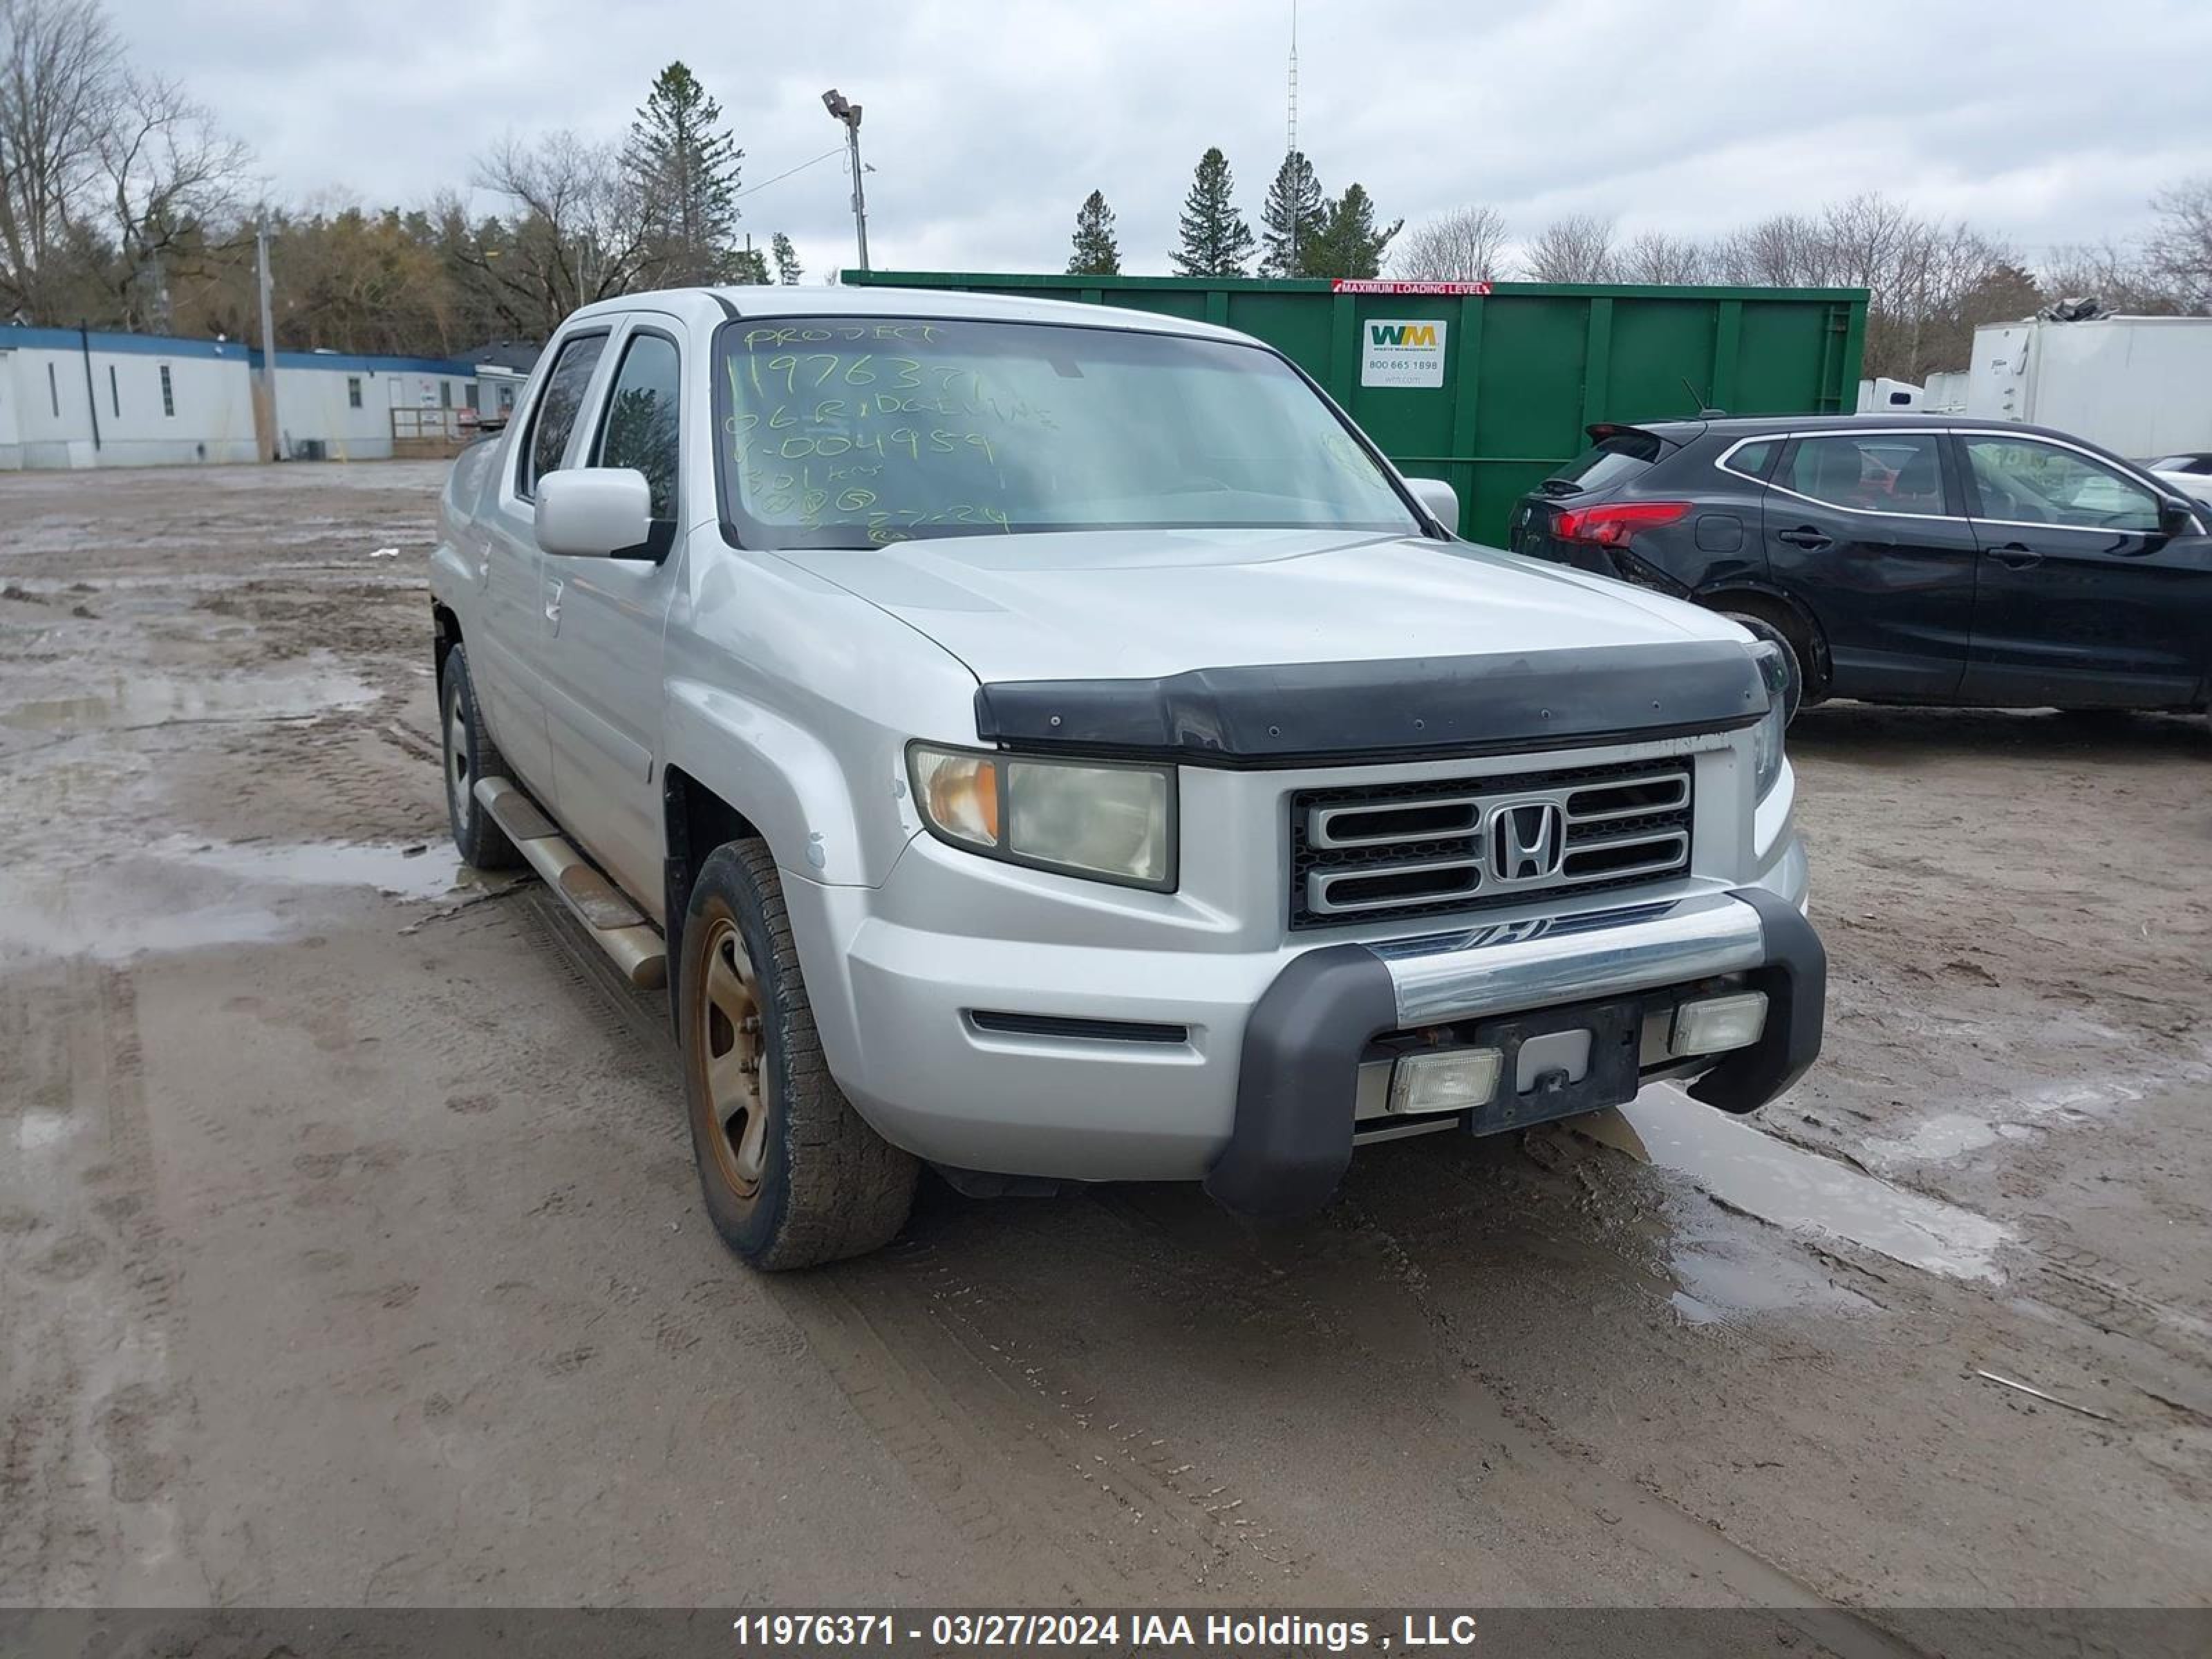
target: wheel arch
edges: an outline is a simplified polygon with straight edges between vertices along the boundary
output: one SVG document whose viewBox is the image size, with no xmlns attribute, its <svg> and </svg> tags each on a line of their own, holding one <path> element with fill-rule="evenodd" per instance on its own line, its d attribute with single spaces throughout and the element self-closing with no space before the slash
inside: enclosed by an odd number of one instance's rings
<svg viewBox="0 0 2212 1659">
<path fill-rule="evenodd" d="M 1825 634 L 1817 617 L 1802 599 L 1778 586 L 1756 580 L 1736 579 L 1696 592 L 1692 597 L 1702 607 L 1717 611 L 1737 611 L 1759 617 L 1786 635 L 1807 673 L 1806 700 L 1810 702 L 1828 695 L 1832 678 L 1832 665 Z"/>
<path fill-rule="evenodd" d="M 442 691 L 446 664 L 453 650 L 462 643 L 462 630 L 457 613 L 443 603 L 434 600 L 432 605 L 434 635 L 433 644 L 435 684 Z"/>
<path fill-rule="evenodd" d="M 670 764 L 661 769 L 661 793 L 664 832 L 664 928 L 667 960 L 666 983 L 672 1029 L 679 1018 L 679 988 L 685 915 L 701 866 L 717 848 L 735 841 L 761 836 L 753 821 L 680 766 Z"/>
</svg>

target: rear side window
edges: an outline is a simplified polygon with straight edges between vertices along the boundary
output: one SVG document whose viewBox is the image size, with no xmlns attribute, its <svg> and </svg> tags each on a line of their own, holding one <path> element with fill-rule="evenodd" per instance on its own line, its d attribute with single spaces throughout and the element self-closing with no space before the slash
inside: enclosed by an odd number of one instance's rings
<svg viewBox="0 0 2212 1659">
<path fill-rule="evenodd" d="M 1565 494 L 1609 489 L 1638 477 L 1660 459 L 1665 448 L 1659 438 L 1643 431 L 1611 434 L 1549 476 L 1543 485 L 1547 494 Z"/>
<path fill-rule="evenodd" d="M 652 518 L 668 520 L 675 516 L 678 456 L 679 366 L 677 348 L 668 338 L 656 334 L 634 334 L 621 359 L 603 417 L 596 464 L 606 467 L 633 468 L 643 473 L 650 489 Z"/>
<path fill-rule="evenodd" d="M 1933 434 L 1872 433 L 1802 437 L 1776 483 L 1814 501 L 1861 512 L 1940 516 L 1945 513 L 1938 438 Z"/>
<path fill-rule="evenodd" d="M 1719 464 L 1723 471 L 1730 471 L 1761 482 L 1765 481 L 1783 440 L 1776 438 L 1741 444 L 1725 455 Z"/>
<path fill-rule="evenodd" d="M 529 437 L 523 449 L 516 493 L 526 498 L 533 496 L 537 479 L 560 466 L 594 368 L 606 343 L 606 335 L 596 334 L 574 337 L 563 346 L 533 414 Z"/>
</svg>

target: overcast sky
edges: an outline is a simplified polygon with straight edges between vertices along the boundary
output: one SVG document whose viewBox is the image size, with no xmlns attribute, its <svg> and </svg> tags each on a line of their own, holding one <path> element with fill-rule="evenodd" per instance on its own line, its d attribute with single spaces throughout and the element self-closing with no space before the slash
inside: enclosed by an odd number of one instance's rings
<svg viewBox="0 0 2212 1659">
<path fill-rule="evenodd" d="M 863 106 L 872 261 L 880 268 L 1049 270 L 1064 265 L 1076 206 L 1096 186 L 1117 212 L 1124 270 L 1162 271 L 1193 164 L 1210 143 L 1225 149 L 1250 217 L 1283 152 L 1289 0 L 910 0 L 897 5 L 819 0 L 775 6 L 644 0 L 107 0 L 138 64 L 177 76 L 254 148 L 277 197 L 411 205 L 469 179 L 471 156 L 507 130 L 619 137 L 657 70 L 681 57 L 720 101 L 753 185 L 836 148 L 842 136 L 818 100 L 831 84 Z M 2212 166 L 2212 4 L 2202 0 L 1984 3 L 1980 0 L 1751 0 L 1660 7 L 1644 0 L 1304 1 L 1299 12 L 1299 136 L 1328 189 L 1363 182 L 1387 216 L 1421 217 L 1468 201 L 1494 204 L 1520 235 L 1569 210 L 1616 215 L 1624 236 L 1655 227 L 1693 234 L 1875 188 L 2014 239 L 2033 260 L 2049 243 L 2138 234 L 2152 189 Z M 853 252 L 846 184 L 834 159 L 744 198 L 745 229 L 792 234 L 811 278 Z"/>
</svg>

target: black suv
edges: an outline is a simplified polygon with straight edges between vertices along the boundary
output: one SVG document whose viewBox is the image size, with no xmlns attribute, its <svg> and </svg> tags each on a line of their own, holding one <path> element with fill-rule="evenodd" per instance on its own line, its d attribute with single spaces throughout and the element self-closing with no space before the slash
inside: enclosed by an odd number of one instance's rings
<svg viewBox="0 0 2212 1659">
<path fill-rule="evenodd" d="M 2194 709 L 2206 707 L 2212 664 L 2212 507 L 2179 495 L 2136 465 L 2057 431 L 1956 418 L 1900 416 L 1716 418 L 1590 427 L 1593 447 L 1520 500 L 1510 523 L 1510 547 L 1699 602 L 1790 650 L 1805 702 L 1835 696 L 1885 702 L 2017 708 Z"/>
</svg>

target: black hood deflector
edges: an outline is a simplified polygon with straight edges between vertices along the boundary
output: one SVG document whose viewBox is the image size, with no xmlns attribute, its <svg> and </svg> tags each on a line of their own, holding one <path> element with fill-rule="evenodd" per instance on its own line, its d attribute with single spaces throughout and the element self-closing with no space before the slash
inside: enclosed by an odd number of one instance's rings
<svg viewBox="0 0 2212 1659">
<path fill-rule="evenodd" d="M 1218 766 L 1267 766 L 1364 758 L 1521 752 L 1576 744 L 1692 734 L 1750 724 L 1765 712 L 1768 700 L 1753 653 L 1742 644 L 1724 640 L 1564 648 L 1513 654 L 1199 669 L 1157 679 L 1018 681 L 983 684 L 975 695 L 979 734 L 1013 749 L 1074 749 L 1093 753 L 1175 759 Z"/>
</svg>

